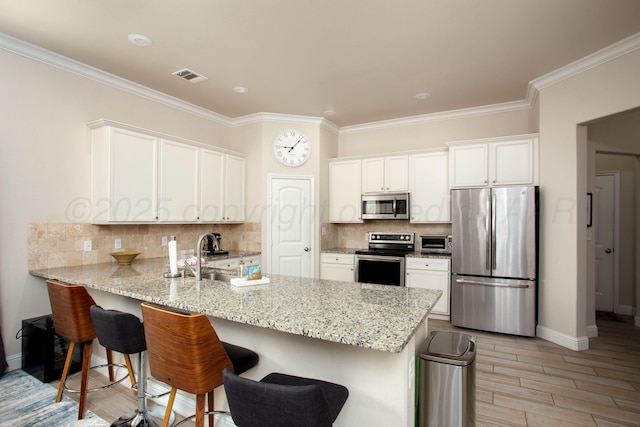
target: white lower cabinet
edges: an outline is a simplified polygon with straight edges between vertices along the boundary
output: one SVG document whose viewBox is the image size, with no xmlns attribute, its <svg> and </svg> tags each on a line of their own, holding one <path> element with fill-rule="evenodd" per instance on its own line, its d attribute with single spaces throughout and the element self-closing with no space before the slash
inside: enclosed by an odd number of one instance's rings
<svg viewBox="0 0 640 427">
<path fill-rule="evenodd" d="M 406 274 L 406 279 L 405 283 L 407 287 L 442 290 L 443 294 L 432 310 L 431 314 L 449 317 L 450 313 L 450 259 L 438 258 L 416 258 L 408 257 L 405 264 Z"/>
<path fill-rule="evenodd" d="M 321 253 L 321 279 L 326 280 L 344 281 L 349 282 L 354 282 L 355 278 L 355 256 L 351 254 L 327 253 Z"/>
<path fill-rule="evenodd" d="M 255 256 L 238 257 L 230 258 L 214 261 L 210 266 L 214 268 L 225 269 L 237 269 L 239 263 L 242 259 L 246 267 L 260 265 L 261 257 L 260 255 L 253 255 Z"/>
</svg>

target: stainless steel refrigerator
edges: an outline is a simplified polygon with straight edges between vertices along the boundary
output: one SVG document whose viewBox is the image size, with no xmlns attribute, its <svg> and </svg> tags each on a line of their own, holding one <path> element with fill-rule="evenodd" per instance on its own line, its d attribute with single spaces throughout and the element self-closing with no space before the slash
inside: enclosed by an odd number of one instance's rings
<svg viewBox="0 0 640 427">
<path fill-rule="evenodd" d="M 538 208 L 538 186 L 500 187 L 476 189 L 456 189 L 451 191 L 452 215 L 452 270 L 451 293 L 451 321 L 454 326 L 525 336 L 534 336 L 537 322 Z"/>
</svg>

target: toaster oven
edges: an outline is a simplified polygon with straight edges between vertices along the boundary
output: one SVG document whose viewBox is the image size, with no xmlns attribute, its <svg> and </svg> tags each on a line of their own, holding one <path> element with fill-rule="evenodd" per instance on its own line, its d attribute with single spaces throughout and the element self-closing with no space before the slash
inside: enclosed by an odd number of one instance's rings
<svg viewBox="0 0 640 427">
<path fill-rule="evenodd" d="M 420 252 L 424 254 L 432 254 L 451 255 L 452 251 L 452 235 L 420 235 Z"/>
</svg>

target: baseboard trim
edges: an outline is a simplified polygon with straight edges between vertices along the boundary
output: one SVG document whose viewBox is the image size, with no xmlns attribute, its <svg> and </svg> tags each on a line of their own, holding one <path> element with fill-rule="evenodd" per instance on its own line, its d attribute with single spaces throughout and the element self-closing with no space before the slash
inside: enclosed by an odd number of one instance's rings
<svg viewBox="0 0 640 427">
<path fill-rule="evenodd" d="M 11 355 L 7 357 L 6 358 L 6 359 L 8 365 L 7 372 L 20 369 L 22 368 L 22 357 L 21 352 L 17 354 Z"/>
<path fill-rule="evenodd" d="M 586 336 L 589 338 L 594 338 L 598 336 L 598 329 L 597 325 L 587 325 L 586 330 Z"/>
<path fill-rule="evenodd" d="M 588 336 L 578 337 L 570 336 L 545 327 L 538 325 L 536 329 L 536 335 L 541 338 L 572 350 L 577 351 L 587 350 L 589 346 Z"/>
</svg>

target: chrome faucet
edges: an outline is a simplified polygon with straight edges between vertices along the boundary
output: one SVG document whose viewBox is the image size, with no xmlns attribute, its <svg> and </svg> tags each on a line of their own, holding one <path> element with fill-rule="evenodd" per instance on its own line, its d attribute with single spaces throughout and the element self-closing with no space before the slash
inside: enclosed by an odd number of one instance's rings
<svg viewBox="0 0 640 427">
<path fill-rule="evenodd" d="M 200 281 L 202 276 L 201 271 L 202 247 L 204 239 L 208 237 L 212 239 L 215 243 L 217 241 L 216 237 L 212 233 L 208 233 L 201 235 L 198 239 L 196 250 L 196 258 L 197 256 L 196 265 L 196 281 Z"/>
</svg>

